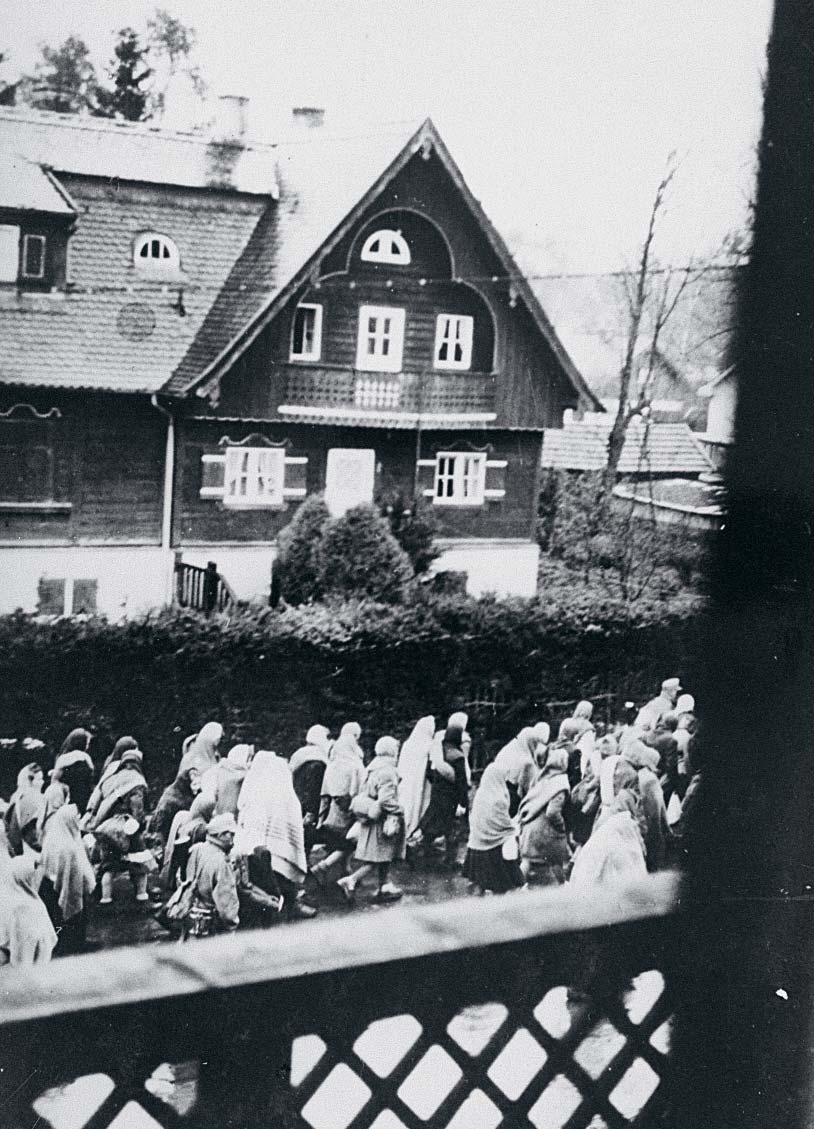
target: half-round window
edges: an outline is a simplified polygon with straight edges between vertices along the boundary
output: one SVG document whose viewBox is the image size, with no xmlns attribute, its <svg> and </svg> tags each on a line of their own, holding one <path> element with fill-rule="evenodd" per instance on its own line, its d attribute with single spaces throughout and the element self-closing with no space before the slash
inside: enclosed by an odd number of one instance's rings
<svg viewBox="0 0 814 1129">
<path fill-rule="evenodd" d="M 136 240 L 134 248 L 134 266 L 138 269 L 151 274 L 166 274 L 178 272 L 179 267 L 179 254 L 177 246 L 168 236 L 153 232 L 148 232 L 139 236 Z"/>
<path fill-rule="evenodd" d="M 408 265 L 411 261 L 410 249 L 401 232 L 390 229 L 381 229 L 370 235 L 364 243 L 361 254 L 361 259 L 368 262 L 403 265 Z"/>
</svg>

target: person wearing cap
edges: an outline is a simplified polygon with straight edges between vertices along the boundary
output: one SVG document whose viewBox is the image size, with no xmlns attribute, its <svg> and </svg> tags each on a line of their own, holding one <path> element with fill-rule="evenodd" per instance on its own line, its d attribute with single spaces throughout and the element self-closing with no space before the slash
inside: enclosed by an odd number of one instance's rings
<svg viewBox="0 0 814 1129">
<path fill-rule="evenodd" d="M 187 879 L 191 882 L 193 894 L 192 906 L 183 923 L 182 939 L 208 936 L 218 932 L 232 932 L 239 925 L 239 901 L 236 877 L 229 859 L 238 825 L 231 811 L 213 817 L 208 826 L 205 841 L 191 848 L 187 865 Z"/>
<path fill-rule="evenodd" d="M 649 701 L 638 713 L 635 724 L 638 729 L 644 731 L 655 729 L 666 714 L 674 712 L 678 697 L 682 690 L 680 679 L 675 676 L 662 681 L 660 694 Z"/>
</svg>

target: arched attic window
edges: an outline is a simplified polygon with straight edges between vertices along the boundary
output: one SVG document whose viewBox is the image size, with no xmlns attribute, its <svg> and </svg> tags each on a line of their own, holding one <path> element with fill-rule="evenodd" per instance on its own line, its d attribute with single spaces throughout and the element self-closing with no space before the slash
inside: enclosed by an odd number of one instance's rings
<svg viewBox="0 0 814 1129">
<path fill-rule="evenodd" d="M 411 257 L 409 246 L 400 231 L 389 229 L 380 229 L 369 236 L 364 243 L 361 253 L 362 261 L 387 264 L 410 265 Z"/>
<path fill-rule="evenodd" d="M 174 241 L 164 234 L 153 232 L 146 232 L 137 237 L 134 247 L 133 257 L 134 265 L 139 271 L 153 275 L 162 275 L 177 274 L 180 265 L 178 248 Z"/>
</svg>

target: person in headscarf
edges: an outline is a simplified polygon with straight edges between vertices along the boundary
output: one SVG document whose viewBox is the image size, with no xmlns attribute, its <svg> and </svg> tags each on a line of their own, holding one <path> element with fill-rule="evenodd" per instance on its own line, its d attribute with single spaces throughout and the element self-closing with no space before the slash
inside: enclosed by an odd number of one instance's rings
<svg viewBox="0 0 814 1129">
<path fill-rule="evenodd" d="M 45 825 L 41 860 L 42 878 L 40 894 L 59 937 L 58 955 L 80 952 L 84 948 L 91 896 L 96 886 L 95 875 L 81 837 L 78 811 L 74 803 L 64 803 L 58 807 Z"/>
<path fill-rule="evenodd" d="M 209 824 L 205 841 L 197 844 L 191 849 L 187 867 L 187 877 L 192 884 L 193 900 L 189 914 L 182 923 L 182 940 L 208 936 L 218 932 L 232 932 L 238 927 L 240 906 L 236 878 L 229 858 L 236 836 L 236 822 L 230 812 L 213 818 Z"/>
<path fill-rule="evenodd" d="M 316 829 L 320 811 L 322 786 L 331 748 L 330 732 L 324 725 L 316 724 L 310 727 L 306 735 L 306 744 L 295 751 L 289 762 L 294 788 L 302 808 L 306 848 L 307 852 L 317 840 L 317 833 Z"/>
<path fill-rule="evenodd" d="M 288 916 L 294 918 L 312 918 L 317 910 L 301 902 L 300 895 L 307 871 L 301 806 L 295 792 L 288 763 L 270 750 L 259 750 L 252 761 L 241 789 L 238 804 L 238 828 L 235 840 L 235 852 L 248 857 L 259 848 L 268 852 L 272 872 Z"/>
<path fill-rule="evenodd" d="M 333 746 L 323 779 L 318 827 L 328 852 L 323 860 L 311 867 L 311 874 L 319 882 L 323 882 L 330 868 L 341 861 L 346 865 L 356 846 L 356 840 L 348 835 L 356 820 L 350 809 L 351 800 L 358 794 L 364 781 L 365 773 L 362 750 L 359 743 L 362 728 L 355 722 L 345 723 Z"/>
<path fill-rule="evenodd" d="M 472 743 L 472 739 L 468 732 L 468 714 L 463 711 L 456 711 L 449 716 L 446 727 L 438 730 L 435 733 L 430 755 L 431 768 L 443 763 L 443 744 L 447 730 L 451 728 L 459 728 L 463 734 L 461 741 L 461 749 L 464 753 L 467 786 L 471 785 L 472 780 L 471 765 L 469 759 L 469 755 Z"/>
<path fill-rule="evenodd" d="M 404 819 L 398 793 L 399 777 L 397 766 L 400 746 L 394 737 L 384 735 L 376 742 L 374 759 L 370 763 L 361 792 L 377 806 L 379 814 L 376 818 L 362 820 L 360 833 L 355 851 L 355 858 L 362 864 L 355 872 L 338 880 L 338 885 L 348 899 L 352 901 L 357 886 L 364 877 L 375 870 L 377 874 L 378 885 L 375 897 L 377 901 L 392 902 L 400 899 L 403 892 L 389 881 L 389 869 L 392 862 L 404 856 Z"/>
<path fill-rule="evenodd" d="M 38 842 L 42 847 L 46 826 L 55 813 L 63 806 L 70 801 L 68 786 L 60 781 L 49 785 L 43 794 L 43 802 L 37 822 L 37 834 Z"/>
<path fill-rule="evenodd" d="M 486 766 L 474 797 L 469 820 L 469 836 L 462 874 L 482 892 L 501 893 L 523 886 L 525 881 L 519 862 L 518 831 L 517 823 L 510 815 L 510 797 L 504 768 L 495 761 Z"/>
<path fill-rule="evenodd" d="M 62 782 L 68 787 L 71 803 L 75 804 L 80 816 L 84 814 L 94 787 L 95 767 L 89 752 L 92 735 L 87 729 L 77 728 L 69 733 L 62 745 L 51 774 L 51 782 Z"/>
<path fill-rule="evenodd" d="M 587 700 L 583 700 L 578 703 L 573 712 L 572 719 L 579 722 L 582 731 L 576 738 L 575 743 L 580 755 L 580 778 L 585 777 L 589 764 L 595 775 L 599 769 L 599 756 L 596 749 L 596 729 L 592 720 L 593 714 L 593 704 Z"/>
<path fill-rule="evenodd" d="M 637 820 L 639 800 L 634 793 L 622 790 L 616 797 L 605 819 L 596 827 L 588 841 L 575 858 L 569 882 L 570 887 L 588 893 L 598 885 L 622 885 L 646 876 L 645 852 Z"/>
<path fill-rule="evenodd" d="M 43 803 L 42 789 L 44 781 L 44 773 L 42 767 L 35 762 L 22 767 L 17 776 L 17 787 L 10 800 L 4 816 L 5 830 L 9 848 L 13 855 L 21 854 L 26 850 L 36 850 L 38 846 L 37 831 L 37 823 Z"/>
<path fill-rule="evenodd" d="M 458 807 L 468 809 L 468 786 L 465 755 L 462 748 L 464 730 L 457 725 L 447 727 L 442 744 L 442 756 L 440 760 L 431 758 L 430 780 L 431 786 L 430 802 L 419 824 L 420 842 L 425 850 L 438 839 L 444 839 L 444 850 L 447 861 L 451 862 L 454 849 L 453 834 L 454 821 Z"/>
<path fill-rule="evenodd" d="M 96 806 L 89 805 L 86 824 L 96 839 L 96 857 L 99 867 L 101 890 L 100 904 L 107 905 L 112 902 L 114 873 L 125 870 L 129 873 L 137 902 L 148 902 L 147 879 L 150 867 L 142 835 L 145 824 L 144 804 L 147 788 L 142 768 L 143 759 L 140 750 L 127 750 L 121 757 L 115 770 L 100 781 L 98 802 Z"/>
<path fill-rule="evenodd" d="M 88 802 L 86 810 L 98 805 L 99 797 L 99 789 L 102 781 L 111 775 L 116 771 L 121 758 L 124 753 L 133 750 L 138 750 L 138 741 L 133 737 L 128 735 L 120 738 L 116 741 L 110 753 L 105 760 L 99 780 Z"/>
<path fill-rule="evenodd" d="M 179 767 L 179 773 L 191 770 L 193 777 L 201 777 L 209 770 L 215 767 L 219 760 L 219 746 L 224 734 L 223 726 L 219 723 L 214 721 L 206 723 L 183 754 Z"/>
<path fill-rule="evenodd" d="M 576 849 L 584 844 L 590 835 L 602 803 L 601 796 L 602 767 L 607 759 L 618 757 L 618 744 L 616 738 L 610 734 L 606 734 L 596 741 L 596 752 L 599 766 L 598 773 L 596 767 L 596 757 L 588 761 L 585 775 L 571 791 L 571 799 L 568 808 L 568 828 L 570 837 Z M 632 779 L 635 785 L 635 772 Z"/>
<path fill-rule="evenodd" d="M 254 752 L 253 746 L 243 743 L 233 745 L 225 759 L 220 761 L 214 771 L 214 815 L 223 814 L 230 811 L 237 817 L 239 795 Z"/>
<path fill-rule="evenodd" d="M 555 747 L 565 751 L 568 759 L 568 773 L 569 783 L 572 789 L 578 784 L 581 778 L 581 772 L 580 768 L 582 755 L 577 743 L 585 731 L 584 719 L 566 718 L 560 724 Z"/>
<path fill-rule="evenodd" d="M 638 791 L 641 798 L 641 808 L 646 828 L 644 836 L 647 869 L 652 872 L 663 867 L 671 837 L 662 788 L 658 776 L 659 754 L 634 737 L 624 742 L 621 747 L 621 755 L 638 773 Z"/>
<path fill-rule="evenodd" d="M 12 966 L 46 963 L 50 960 L 57 942 L 57 936 L 45 907 L 38 893 L 40 874 L 33 857 L 21 856 L 11 859 L 0 859 L 0 965 L 8 964 Z"/>
<path fill-rule="evenodd" d="M 678 791 L 678 744 L 675 735 L 679 719 L 675 713 L 667 713 L 660 720 L 656 727 L 642 736 L 643 743 L 656 750 L 659 755 L 659 771 L 665 805 L 669 806 L 672 795 Z"/>
<path fill-rule="evenodd" d="M 676 730 L 673 734 L 677 747 L 677 757 L 676 790 L 680 799 L 683 803 L 692 773 L 690 762 L 690 750 L 697 727 L 697 720 L 693 710 L 678 713 Z M 684 696 L 692 701 L 690 694 Z"/>
<path fill-rule="evenodd" d="M 565 870 L 571 857 L 567 836 L 566 807 L 569 801 L 570 790 L 567 773 L 568 762 L 565 750 L 552 748 L 521 803 L 518 814 L 521 831 L 520 842 L 521 867 L 527 881 L 535 880 L 540 885 L 561 884 L 565 881 Z"/>
<path fill-rule="evenodd" d="M 430 787 L 427 775 L 431 751 L 435 733 L 435 719 L 431 714 L 419 719 L 400 751 L 397 767 L 400 778 L 399 789 L 399 797 L 404 815 L 405 833 L 408 838 L 414 834 L 429 803 Z"/>
<path fill-rule="evenodd" d="M 537 756 L 542 734 L 536 727 L 526 726 L 512 740 L 502 747 L 495 758 L 495 762 L 501 769 L 506 780 L 510 796 L 510 813 L 512 817 L 516 815 L 522 800 L 528 791 L 538 771 L 538 761 Z"/>
<path fill-rule="evenodd" d="M 675 711 L 676 702 L 682 690 L 679 677 L 672 677 L 662 681 L 660 694 L 647 702 L 638 713 L 635 724 L 637 729 L 641 732 L 655 729 L 664 715 Z"/>
<path fill-rule="evenodd" d="M 193 784 L 194 768 L 188 767 L 178 771 L 175 778 L 163 791 L 149 820 L 148 827 L 149 834 L 157 838 L 165 850 L 174 819 L 179 812 L 190 810 L 197 791 Z"/>
<path fill-rule="evenodd" d="M 173 822 L 164 852 L 163 861 L 160 877 L 160 884 L 164 890 L 172 890 L 185 877 L 187 861 L 191 847 L 205 839 L 207 826 L 214 814 L 215 801 L 212 797 L 198 794 L 193 801 L 190 810 L 177 813 Z"/>
</svg>

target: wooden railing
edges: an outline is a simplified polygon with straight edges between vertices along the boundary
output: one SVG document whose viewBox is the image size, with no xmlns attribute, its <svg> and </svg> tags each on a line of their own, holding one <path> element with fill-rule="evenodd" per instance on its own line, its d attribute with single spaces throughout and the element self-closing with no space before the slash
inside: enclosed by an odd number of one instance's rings
<svg viewBox="0 0 814 1129">
<path fill-rule="evenodd" d="M 479 373 L 372 373 L 340 368 L 292 366 L 286 368 L 286 406 L 341 408 L 428 414 L 481 414 L 495 412 L 495 375 Z"/>
<path fill-rule="evenodd" d="M 682 937 L 682 916 L 676 913 L 677 877 L 665 873 L 629 889 L 580 898 L 567 888 L 354 915 L 187 943 L 115 950 L 57 961 L 38 969 L 0 969 L 0 1123 L 3 1127 L 144 1125 L 251 1128 L 309 1126 L 313 1129 L 526 1126 L 608 1127 L 655 1125 L 664 1112 L 670 1066 L 671 974 Z"/>
<path fill-rule="evenodd" d="M 187 563 L 182 560 L 180 552 L 176 552 L 174 568 L 175 580 L 175 598 L 178 605 L 201 611 L 210 614 L 215 611 L 224 612 L 235 606 L 236 600 L 234 593 L 226 581 L 218 572 L 216 562 L 209 561 L 205 568 Z"/>
</svg>

